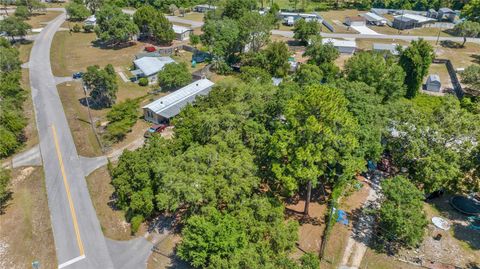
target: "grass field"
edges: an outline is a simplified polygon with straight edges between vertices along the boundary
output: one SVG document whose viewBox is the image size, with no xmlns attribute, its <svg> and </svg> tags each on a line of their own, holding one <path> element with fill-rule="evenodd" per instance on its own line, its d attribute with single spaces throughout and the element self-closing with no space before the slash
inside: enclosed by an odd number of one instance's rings
<svg viewBox="0 0 480 269">
<path fill-rule="evenodd" d="M 62 13 L 59 11 L 48 11 L 45 13 L 41 13 L 35 14 L 29 18 L 26 22 L 34 28 L 41 28 L 45 26 L 48 22 L 52 20 L 56 17 Z"/>
<path fill-rule="evenodd" d="M 9 202 L 4 214 L 0 216 L 0 268 L 20 269 L 21 268 L 31 268 L 32 261 L 39 261 L 42 268 L 56 268 L 56 261 L 55 248 L 51 225 L 44 179 L 44 174 L 42 168 L 36 168 L 28 167 L 14 170 L 12 174 L 11 187 L 13 194 L 12 198 Z"/>
<path fill-rule="evenodd" d="M 127 240 L 132 238 L 130 229 L 130 225 L 126 222 L 123 211 L 115 210 L 111 199 L 114 189 L 112 185 L 110 176 L 106 167 L 102 167 L 95 171 L 86 178 L 88 187 L 96 213 L 99 219 L 104 235 L 109 238 L 117 240 Z"/>
<path fill-rule="evenodd" d="M 204 17 L 204 13 L 193 12 L 187 13 L 186 12 L 185 16 L 177 16 L 184 19 L 196 21 L 201 22 L 203 22 Z M 176 22 L 175 24 L 177 24 Z"/>
</svg>

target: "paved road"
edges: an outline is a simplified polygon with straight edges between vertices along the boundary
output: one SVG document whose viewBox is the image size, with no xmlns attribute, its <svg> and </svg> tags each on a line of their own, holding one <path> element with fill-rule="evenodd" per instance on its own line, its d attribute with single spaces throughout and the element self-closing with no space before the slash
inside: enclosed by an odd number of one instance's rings
<svg viewBox="0 0 480 269">
<path fill-rule="evenodd" d="M 102 268 L 106 269 L 113 268 L 113 264 L 93 206 L 91 202 L 80 160 L 70 131 L 56 87 L 56 82 L 51 70 L 50 61 L 50 48 L 54 34 L 65 20 L 65 14 L 63 13 L 48 24 L 36 38 L 32 49 L 29 63 L 30 73 L 30 81 L 36 118 L 37 128 L 39 133 L 41 154 L 43 159 L 49 207 L 59 268 L 97 269 Z"/>
<path fill-rule="evenodd" d="M 322 37 L 335 38 L 344 38 L 367 39 L 388 39 L 390 40 L 395 39 L 408 41 L 415 40 L 422 38 L 429 41 L 436 41 L 438 37 L 434 36 L 422 36 L 400 35 L 377 35 L 355 34 L 333 33 L 326 33 L 322 32 L 321 35 Z M 272 34 L 276 35 L 285 36 L 283 37 L 293 38 L 294 33 L 292 31 L 272 30 Z M 445 40 L 449 40 L 463 43 L 463 37 L 440 37 L 439 39 L 440 41 Z M 468 42 L 480 43 L 480 38 L 467 38 Z"/>
</svg>

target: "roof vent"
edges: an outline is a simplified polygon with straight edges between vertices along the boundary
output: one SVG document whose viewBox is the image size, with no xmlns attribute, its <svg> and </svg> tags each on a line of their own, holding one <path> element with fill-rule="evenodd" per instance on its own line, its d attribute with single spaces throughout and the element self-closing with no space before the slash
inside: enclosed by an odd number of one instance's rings
<svg viewBox="0 0 480 269">
<path fill-rule="evenodd" d="M 196 86 L 199 86 L 198 82 L 197 84 L 196 82 Z"/>
</svg>

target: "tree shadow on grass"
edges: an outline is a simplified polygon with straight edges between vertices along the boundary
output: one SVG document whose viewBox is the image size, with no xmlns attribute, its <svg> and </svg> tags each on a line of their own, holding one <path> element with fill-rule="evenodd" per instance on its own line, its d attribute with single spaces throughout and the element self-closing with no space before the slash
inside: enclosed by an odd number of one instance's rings
<svg viewBox="0 0 480 269">
<path fill-rule="evenodd" d="M 90 97 L 83 97 L 83 98 L 78 99 L 79 103 L 85 107 L 87 107 L 87 98 L 88 98 L 88 104 L 90 108 L 90 109 L 97 110 L 101 110 L 106 108 L 107 107 L 97 104 L 99 103 L 94 102 L 92 98 Z"/>
<path fill-rule="evenodd" d="M 442 40 L 440 43 L 440 44 L 442 47 L 458 49 L 464 48 L 464 45 L 463 47 L 462 43 L 449 40 Z"/>
<path fill-rule="evenodd" d="M 480 64 L 480 54 L 473 54 L 469 56 L 472 58 L 472 62 L 477 63 L 475 64 Z"/>
<path fill-rule="evenodd" d="M 3 215 L 5 213 L 5 209 L 7 208 L 12 197 L 13 192 L 12 192 L 8 190 L 7 191 L 2 198 L 1 196 L 0 199 L 0 215 Z"/>
<path fill-rule="evenodd" d="M 101 41 L 102 40 L 94 40 L 96 41 L 92 41 L 92 43 L 93 47 L 108 50 L 119 50 L 130 47 L 137 45 L 135 41 L 130 41 L 113 44 Z"/>
</svg>

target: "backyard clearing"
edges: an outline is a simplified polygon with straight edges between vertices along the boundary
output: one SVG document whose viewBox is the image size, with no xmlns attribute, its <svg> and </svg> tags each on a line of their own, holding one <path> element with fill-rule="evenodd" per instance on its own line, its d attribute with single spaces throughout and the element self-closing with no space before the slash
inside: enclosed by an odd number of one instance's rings
<svg viewBox="0 0 480 269">
<path fill-rule="evenodd" d="M 433 199 L 430 203 L 425 203 L 425 210 L 427 214 L 427 219 L 429 223 L 427 230 L 426 236 L 421 246 L 415 250 L 403 250 L 397 256 L 405 260 L 412 261 L 420 260 L 424 264 L 428 264 L 432 262 L 451 265 L 461 268 L 477 268 L 472 266 L 473 264 L 480 265 L 480 232 L 469 228 L 468 229 L 467 216 L 462 214 L 451 207 L 449 203 L 451 196 L 446 195 L 442 197 Z M 437 228 L 432 224 L 431 219 L 439 216 L 450 222 L 452 228 L 448 231 L 444 231 Z M 433 238 L 439 234 L 441 235 L 441 240 L 436 240 Z"/>
<path fill-rule="evenodd" d="M 56 268 L 56 257 L 53 237 L 50 220 L 50 215 L 47 202 L 47 198 L 42 168 L 36 168 L 28 167 L 26 168 L 16 169 L 12 172 L 11 189 L 13 193 L 12 198 L 8 203 L 4 214 L 0 215 L 0 268 L 17 269 L 31 268 L 32 261 L 39 261 L 42 268 Z"/>
</svg>

